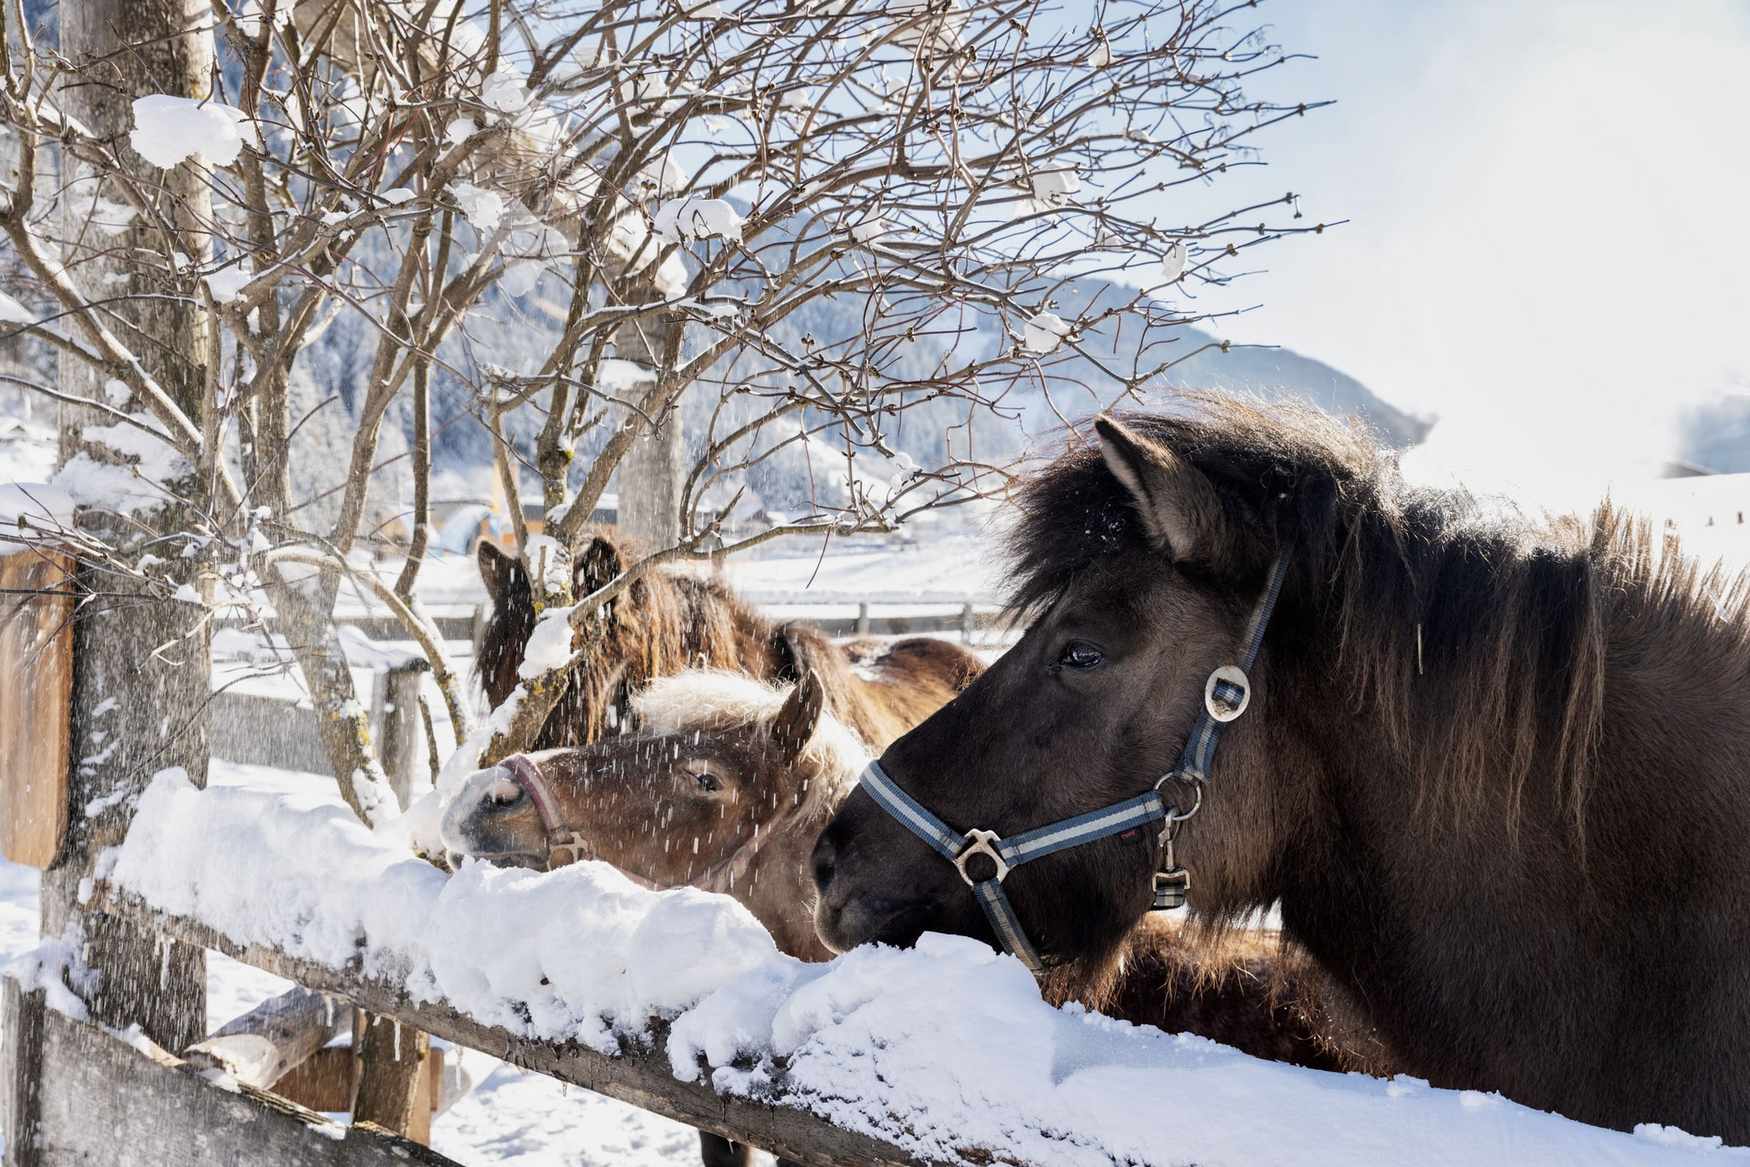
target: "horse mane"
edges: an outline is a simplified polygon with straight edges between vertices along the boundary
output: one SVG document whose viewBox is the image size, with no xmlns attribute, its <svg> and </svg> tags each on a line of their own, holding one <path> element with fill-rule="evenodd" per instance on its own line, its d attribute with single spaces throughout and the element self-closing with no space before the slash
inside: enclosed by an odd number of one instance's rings
<svg viewBox="0 0 1750 1167">
<path fill-rule="evenodd" d="M 538 735 L 533 748 L 583 745 L 614 729 L 609 716 L 623 692 L 635 690 L 651 678 L 698 666 L 764 671 L 773 624 L 720 583 L 684 571 L 658 570 L 644 573 L 588 625 L 589 650 L 569 675 L 566 692 Z M 501 594 L 484 624 L 474 670 L 489 700 L 496 706 L 513 690 L 536 617 L 531 580 L 519 558 L 508 562 Z M 573 565 L 575 594 L 581 596 L 604 585 L 642 556 L 626 538 L 610 531 L 591 529 L 581 536 Z"/>
<path fill-rule="evenodd" d="M 771 722 L 776 718 L 794 687 L 769 684 L 744 674 L 712 669 L 695 669 L 654 679 L 631 699 L 641 733 L 656 735 L 677 734 L 690 730 L 713 731 Z M 806 798 L 823 814 L 837 807 L 873 754 L 862 738 L 827 706 L 822 708 L 814 733 L 802 751 L 800 762 L 820 776 L 811 784 Z"/>
<path fill-rule="evenodd" d="M 1265 652 L 1350 694 L 1357 712 L 1371 712 L 1384 734 L 1383 747 L 1421 772 L 1421 797 L 1462 810 L 1504 793 L 1512 828 L 1528 784 L 1536 781 L 1572 816 L 1577 838 L 1603 724 L 1607 655 L 1625 638 L 1658 638 L 1667 654 L 1729 659 L 1740 677 L 1750 672 L 1745 576 L 1698 564 L 1607 501 L 1586 521 L 1571 516 L 1535 525 L 1511 508 L 1463 490 L 1412 487 L 1399 474 L 1397 457 L 1356 424 L 1343 423 L 1309 407 L 1253 403 L 1223 394 L 1178 395 L 1165 413 L 1124 415 L 1124 424 L 1197 468 L 1211 481 L 1243 548 L 1234 562 L 1179 564 L 1185 578 L 1228 594 L 1257 595 L 1271 559 L 1286 549 L 1293 559 Z M 1130 495 L 1107 469 L 1096 442 L 1075 443 L 1023 487 L 1008 548 L 1015 579 L 1008 610 L 1022 620 L 1052 604 L 1077 575 L 1099 560 L 1148 546 Z"/>
</svg>

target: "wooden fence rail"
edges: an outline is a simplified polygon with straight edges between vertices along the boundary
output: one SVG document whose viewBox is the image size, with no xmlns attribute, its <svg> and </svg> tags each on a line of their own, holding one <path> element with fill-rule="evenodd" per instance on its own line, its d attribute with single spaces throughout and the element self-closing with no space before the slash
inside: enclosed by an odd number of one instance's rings
<svg viewBox="0 0 1750 1167">
<path fill-rule="evenodd" d="M 837 1128 L 805 1111 L 716 1093 L 703 1082 L 685 1083 L 674 1076 L 665 1049 L 666 1025 L 654 1023 L 641 1042 L 625 1044 L 618 1056 L 605 1055 L 576 1044 L 532 1040 L 478 1021 L 444 1004 L 411 1002 L 400 987 L 352 968 L 339 970 L 258 945 L 239 944 L 198 921 L 160 912 L 134 898 L 99 887 L 92 906 L 168 938 L 218 952 L 316 991 L 344 997 L 368 1011 L 517 1065 L 813 1167 L 899 1167 L 921 1163 L 903 1150 L 881 1140 Z M 968 1147 L 967 1159 L 988 1162 L 988 1154 Z M 773 1080 L 773 1097 L 782 1097 L 782 1074 Z M 265 1167 L 278 1167 L 274 1160 L 257 1160 Z"/>
</svg>

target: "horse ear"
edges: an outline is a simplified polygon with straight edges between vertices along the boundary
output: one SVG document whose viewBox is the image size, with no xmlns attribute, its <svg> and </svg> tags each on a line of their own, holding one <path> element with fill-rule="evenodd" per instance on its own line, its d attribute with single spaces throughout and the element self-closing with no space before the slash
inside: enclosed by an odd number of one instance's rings
<svg viewBox="0 0 1750 1167">
<path fill-rule="evenodd" d="M 1152 544 L 1179 562 L 1210 558 L 1215 552 L 1222 521 L 1222 504 L 1207 476 L 1168 449 L 1137 434 L 1115 420 L 1102 416 L 1094 421 L 1104 461 L 1110 472 L 1129 491 Z"/>
<path fill-rule="evenodd" d="M 592 536 L 589 542 L 574 558 L 574 589 L 578 598 L 587 595 L 606 585 L 623 572 L 626 568 L 624 557 L 618 545 L 604 535 L 598 534 Z"/>
<path fill-rule="evenodd" d="M 484 585 L 495 606 L 500 605 L 516 568 L 515 560 L 506 554 L 488 539 L 482 539 L 477 546 L 477 562 Z"/>
<path fill-rule="evenodd" d="M 770 733 L 786 763 L 794 762 L 802 753 L 812 738 L 819 722 L 824 702 L 824 686 L 812 671 L 804 672 L 772 723 Z"/>
</svg>

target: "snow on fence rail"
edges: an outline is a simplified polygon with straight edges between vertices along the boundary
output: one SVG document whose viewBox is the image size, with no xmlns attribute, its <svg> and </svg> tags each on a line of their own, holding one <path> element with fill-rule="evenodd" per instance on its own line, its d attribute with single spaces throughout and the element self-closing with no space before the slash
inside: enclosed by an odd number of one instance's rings
<svg viewBox="0 0 1750 1167">
<path fill-rule="evenodd" d="M 871 946 L 818 966 L 785 958 L 739 904 L 694 889 L 648 892 L 601 863 L 538 873 L 468 864 L 450 877 L 408 856 L 390 828 L 373 835 L 334 803 L 222 788 L 201 791 L 163 775 L 143 795 L 128 839 L 101 859 L 95 905 L 190 943 L 206 945 L 457 1042 L 811 1164 L 1002 1163 L 1080 1167 L 1185 1164 L 1689 1163 L 1718 1144 L 1653 1127 L 1631 1135 L 1585 1126 L 1479 1093 L 1436 1090 L 1416 1081 L 1323 1073 L 1259 1061 L 1208 1041 L 1046 1005 L 1022 966 L 964 938 L 929 937 L 913 952 Z"/>
</svg>

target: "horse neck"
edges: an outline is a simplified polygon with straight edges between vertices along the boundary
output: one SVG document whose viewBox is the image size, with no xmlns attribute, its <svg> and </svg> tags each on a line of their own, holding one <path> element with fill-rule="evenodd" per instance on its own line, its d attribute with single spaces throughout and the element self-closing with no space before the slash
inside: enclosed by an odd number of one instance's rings
<svg viewBox="0 0 1750 1167">
<path fill-rule="evenodd" d="M 812 909 L 815 892 L 808 870 L 808 859 L 821 823 L 820 815 L 810 812 L 808 801 L 762 826 L 758 837 L 742 845 L 730 857 L 695 884 L 702 889 L 729 895 L 742 903 L 771 934 L 781 951 L 800 959 L 814 961 L 829 959 L 832 954 L 821 942 L 815 930 Z"/>
<path fill-rule="evenodd" d="M 1596 1121 L 1613 1117 L 1603 1106 L 1617 1088 L 1611 1067 L 1588 1060 L 1606 1048 L 1619 1066 L 1662 1057 L 1671 1036 L 1624 1005 L 1625 985 L 1636 985 L 1636 998 L 1686 1000 L 1706 995 L 1693 970 L 1712 976 L 1737 963 L 1750 930 L 1726 906 L 1750 899 L 1750 874 L 1740 860 L 1750 809 L 1742 795 L 1743 724 L 1750 723 L 1750 698 L 1741 614 L 1724 621 L 1651 581 L 1630 579 L 1598 600 L 1597 644 L 1609 717 L 1601 714 L 1577 809 L 1559 774 L 1559 722 L 1546 720 L 1531 745 L 1497 733 L 1498 769 L 1481 771 L 1483 782 L 1447 788 L 1450 721 L 1417 716 L 1430 702 L 1410 702 L 1408 732 L 1399 736 L 1389 721 L 1397 712 L 1358 697 L 1336 666 L 1279 668 L 1271 708 L 1307 758 L 1269 773 L 1272 785 L 1305 787 L 1310 802 L 1288 814 L 1277 863 L 1284 927 L 1374 1016 L 1408 1072 L 1446 1084 L 1500 1090 L 1517 1100 Z M 1503 1024 L 1537 1026 L 1536 1050 L 1494 1040 Z M 1530 750 L 1529 776 L 1517 784 L 1508 777 L 1515 750 Z M 1748 1006 L 1707 1028 L 1741 1033 Z M 1682 871 L 1683 891 L 1659 886 L 1658 872 Z M 1697 915 L 1721 921 L 1716 933 L 1693 927 Z M 1652 1099 L 1641 1116 L 1660 1112 Z"/>
</svg>

